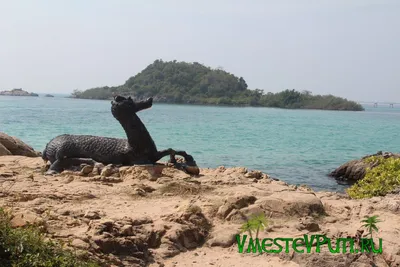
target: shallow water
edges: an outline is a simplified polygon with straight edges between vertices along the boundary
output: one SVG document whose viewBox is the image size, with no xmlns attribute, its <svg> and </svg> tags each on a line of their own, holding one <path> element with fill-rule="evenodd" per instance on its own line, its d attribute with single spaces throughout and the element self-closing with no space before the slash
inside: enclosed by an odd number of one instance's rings
<svg viewBox="0 0 400 267">
<path fill-rule="evenodd" d="M 311 110 L 287 110 L 268 108 L 242 108 L 155 104 L 153 108 L 138 113 L 148 129 L 159 149 L 173 148 L 185 150 L 194 157 L 200 167 L 235 166 L 245 166 L 251 169 L 258 169 L 289 183 L 306 184 L 317 190 L 342 191 L 344 187 L 325 175 L 344 162 L 381 150 L 396 152 L 400 152 L 400 108 L 379 107 L 375 108 L 366 105 L 366 112 L 323 111 Z M 113 137 L 125 137 L 123 129 L 112 116 L 110 110 L 110 101 L 72 99 L 60 97 L 49 98 L 41 97 L 14 97 L 0 96 L 0 131 L 18 137 L 41 152 L 48 141 L 57 135 L 65 133 L 78 134 L 89 134 Z"/>
</svg>

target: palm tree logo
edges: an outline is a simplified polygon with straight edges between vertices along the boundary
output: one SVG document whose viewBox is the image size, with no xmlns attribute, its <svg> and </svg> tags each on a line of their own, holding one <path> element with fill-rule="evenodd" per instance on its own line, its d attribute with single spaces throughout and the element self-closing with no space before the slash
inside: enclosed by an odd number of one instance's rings
<svg viewBox="0 0 400 267">
<path fill-rule="evenodd" d="M 361 226 L 365 228 L 366 228 L 369 233 L 371 239 L 372 239 L 373 231 L 379 232 L 378 231 L 377 223 L 382 222 L 377 218 L 379 217 L 378 215 L 374 215 L 374 216 L 369 217 L 367 216 L 363 216 L 366 218 L 360 222 L 365 223 Z"/>
<path fill-rule="evenodd" d="M 263 212 L 260 212 L 262 213 L 252 215 L 241 227 L 240 229 L 242 234 L 243 233 L 247 231 L 249 234 L 251 239 L 253 239 L 253 231 L 256 231 L 256 239 L 258 239 L 259 232 L 260 230 L 264 230 L 268 225 L 268 221 Z"/>
<path fill-rule="evenodd" d="M 373 252 L 383 253 L 382 252 L 382 246 L 381 239 L 379 239 L 379 249 L 375 251 L 375 243 L 373 239 L 373 231 L 378 232 L 377 222 L 378 223 L 382 221 L 378 219 L 379 215 L 369 216 L 364 216 L 364 218 L 366 218 L 361 221 L 363 223 L 362 227 L 363 227 L 367 230 L 370 237 L 368 243 L 367 240 L 369 239 L 364 239 L 360 241 L 364 244 L 366 244 L 363 242 L 366 242 L 367 247 L 370 257 L 372 257 L 371 254 L 371 248 Z"/>
</svg>

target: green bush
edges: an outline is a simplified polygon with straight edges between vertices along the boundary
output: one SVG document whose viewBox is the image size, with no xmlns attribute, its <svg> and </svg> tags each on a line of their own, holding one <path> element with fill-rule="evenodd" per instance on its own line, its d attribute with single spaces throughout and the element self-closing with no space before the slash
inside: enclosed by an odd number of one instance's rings
<svg viewBox="0 0 400 267">
<path fill-rule="evenodd" d="M 46 241 L 42 233 L 34 226 L 28 226 L 24 228 L 12 228 L 10 224 L 10 218 L 9 214 L 0 208 L 0 266 L 3 267 L 96 267 L 100 265 L 90 261 L 78 258 L 72 251 L 63 250 L 60 245 L 52 241 Z"/>
<path fill-rule="evenodd" d="M 366 159 L 365 158 L 365 162 L 370 163 L 377 162 L 379 165 L 373 168 L 368 168 L 365 177 L 361 180 L 360 180 L 351 187 L 346 190 L 349 196 L 356 199 L 367 198 L 378 196 L 383 196 L 400 186 L 400 158 L 389 158 L 385 159 L 380 156 L 373 156 Z"/>
</svg>

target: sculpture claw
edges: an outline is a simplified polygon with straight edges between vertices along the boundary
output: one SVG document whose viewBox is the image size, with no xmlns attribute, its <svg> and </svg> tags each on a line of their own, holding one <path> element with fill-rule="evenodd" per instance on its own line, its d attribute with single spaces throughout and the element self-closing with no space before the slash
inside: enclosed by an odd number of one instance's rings
<svg viewBox="0 0 400 267">
<path fill-rule="evenodd" d="M 175 161 L 173 162 L 170 160 L 168 163 L 168 165 L 172 165 L 176 168 L 182 170 L 191 175 L 195 175 L 196 176 L 200 174 L 200 170 L 192 156 L 188 155 L 184 157 L 184 161 L 183 162 L 179 161 L 179 162 L 174 158 Z"/>
</svg>

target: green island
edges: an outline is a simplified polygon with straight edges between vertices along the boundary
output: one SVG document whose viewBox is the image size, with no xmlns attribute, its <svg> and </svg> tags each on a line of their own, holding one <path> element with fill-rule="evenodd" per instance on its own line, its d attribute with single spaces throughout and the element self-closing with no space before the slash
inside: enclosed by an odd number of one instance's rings
<svg viewBox="0 0 400 267">
<path fill-rule="evenodd" d="M 123 85 L 111 87 L 107 86 L 89 89 L 82 91 L 78 90 L 74 90 L 70 97 L 74 98 L 107 100 L 112 99 L 114 94 L 119 94 L 124 96 L 128 95 L 138 99 L 153 97 L 154 102 L 163 103 L 188 104 L 267 107 L 293 109 L 310 109 L 333 110 L 364 111 L 364 109 L 361 105 L 353 101 L 331 95 L 314 95 L 309 91 L 286 90 L 276 93 L 264 93 L 262 89 L 249 90 L 246 82 L 243 77 L 238 77 L 221 69 L 213 69 L 196 62 L 191 63 L 172 61 L 156 60 L 139 73 L 134 76 L 129 78 Z"/>
</svg>

